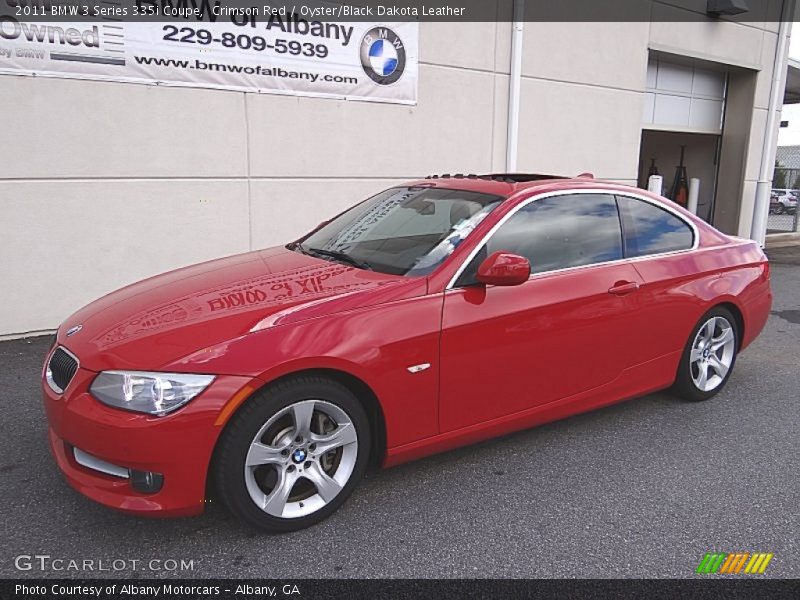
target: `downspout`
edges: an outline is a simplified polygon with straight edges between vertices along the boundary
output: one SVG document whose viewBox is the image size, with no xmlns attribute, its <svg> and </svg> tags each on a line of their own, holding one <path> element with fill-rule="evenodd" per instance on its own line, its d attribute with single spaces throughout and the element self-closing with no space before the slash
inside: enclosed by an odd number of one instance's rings
<svg viewBox="0 0 800 600">
<path fill-rule="evenodd" d="M 771 190 L 774 171 L 774 163 L 770 159 L 774 156 L 773 151 L 777 146 L 777 119 L 782 106 L 786 80 L 789 37 L 791 30 L 791 19 L 794 13 L 794 6 L 795 0 L 784 0 L 774 62 L 768 110 L 765 127 L 762 157 L 756 191 L 750 237 L 764 247 L 767 225 Z"/>
<path fill-rule="evenodd" d="M 520 91 L 522 67 L 524 11 L 525 5 L 524 0 L 513 0 L 513 24 L 511 46 L 511 56 L 508 107 L 507 132 L 506 161 L 506 173 L 514 173 L 517 169 Z"/>
</svg>

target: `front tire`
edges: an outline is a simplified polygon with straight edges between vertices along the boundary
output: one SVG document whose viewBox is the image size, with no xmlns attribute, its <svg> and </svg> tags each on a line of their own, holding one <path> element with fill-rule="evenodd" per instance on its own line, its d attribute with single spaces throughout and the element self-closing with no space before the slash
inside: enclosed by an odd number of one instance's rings
<svg viewBox="0 0 800 600">
<path fill-rule="evenodd" d="M 300 376 L 271 386 L 253 396 L 232 418 L 221 437 L 213 468 L 220 498 L 232 513 L 248 524 L 272 532 L 287 532 L 306 528 L 328 517 L 345 502 L 363 475 L 368 463 L 371 444 L 369 421 L 361 404 L 349 389 L 335 381 L 317 376 Z"/>
<path fill-rule="evenodd" d="M 673 391 L 677 396 L 690 401 L 702 401 L 710 399 L 724 388 L 733 370 L 739 346 L 739 333 L 736 320 L 730 311 L 723 307 L 715 307 L 702 317 L 690 335 L 681 358 Z"/>
</svg>

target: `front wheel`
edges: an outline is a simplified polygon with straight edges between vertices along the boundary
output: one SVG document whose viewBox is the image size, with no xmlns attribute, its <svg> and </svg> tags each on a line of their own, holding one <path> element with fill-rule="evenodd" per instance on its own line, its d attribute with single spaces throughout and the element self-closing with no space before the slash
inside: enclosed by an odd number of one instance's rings
<svg viewBox="0 0 800 600">
<path fill-rule="evenodd" d="M 692 401 L 706 400 L 714 396 L 725 386 L 734 366 L 738 349 L 739 335 L 735 319 L 729 310 L 722 307 L 716 307 L 704 315 L 694 329 L 688 340 L 682 356 L 673 390 L 679 397 Z"/>
<path fill-rule="evenodd" d="M 221 437 L 214 466 L 219 495 L 230 511 L 247 523 L 272 532 L 286 532 L 305 528 L 326 518 L 343 504 L 363 475 L 369 458 L 370 440 L 369 422 L 361 403 L 347 388 L 334 381 L 319 377 L 298 377 L 270 387 L 254 396 L 232 419 Z"/>
</svg>

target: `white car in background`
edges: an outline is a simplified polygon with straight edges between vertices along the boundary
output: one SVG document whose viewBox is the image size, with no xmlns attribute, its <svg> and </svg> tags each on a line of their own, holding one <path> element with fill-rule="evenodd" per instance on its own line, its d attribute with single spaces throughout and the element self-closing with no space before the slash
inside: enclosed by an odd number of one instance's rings
<svg viewBox="0 0 800 600">
<path fill-rule="evenodd" d="M 783 213 L 794 214 L 797 210 L 797 206 L 798 200 L 797 195 L 797 191 L 793 190 L 777 189 L 773 189 L 771 194 L 770 203 L 770 213 L 777 214 L 785 214 Z"/>
</svg>

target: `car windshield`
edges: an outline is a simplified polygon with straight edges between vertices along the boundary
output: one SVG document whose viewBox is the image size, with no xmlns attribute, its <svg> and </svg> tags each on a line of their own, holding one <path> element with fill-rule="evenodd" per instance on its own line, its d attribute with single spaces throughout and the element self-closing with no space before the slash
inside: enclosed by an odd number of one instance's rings
<svg viewBox="0 0 800 600">
<path fill-rule="evenodd" d="M 426 275 L 436 269 L 486 216 L 502 201 L 502 197 L 467 191 L 420 186 L 391 188 L 374 196 L 340 215 L 296 244 L 290 245 L 291 249 L 330 260 L 337 260 L 358 267 L 390 274 L 414 276 Z"/>
</svg>

